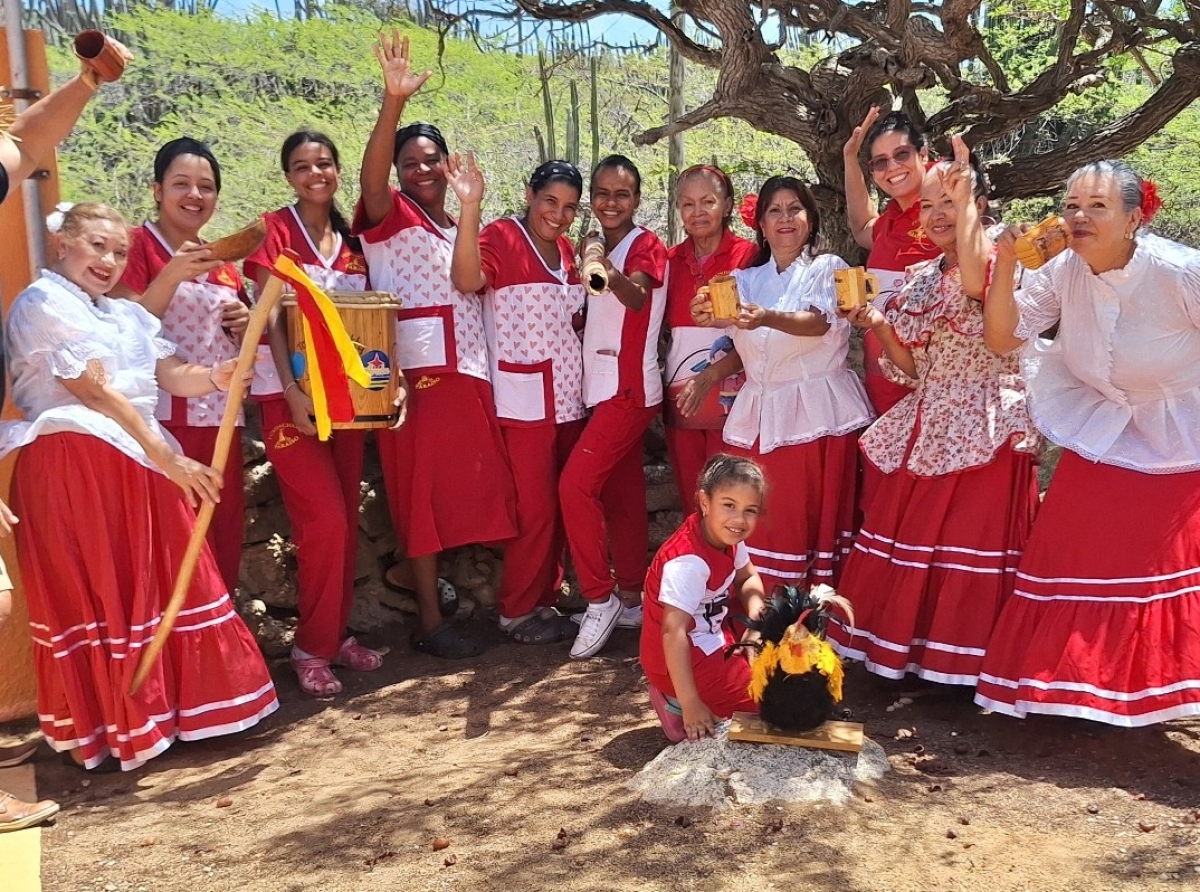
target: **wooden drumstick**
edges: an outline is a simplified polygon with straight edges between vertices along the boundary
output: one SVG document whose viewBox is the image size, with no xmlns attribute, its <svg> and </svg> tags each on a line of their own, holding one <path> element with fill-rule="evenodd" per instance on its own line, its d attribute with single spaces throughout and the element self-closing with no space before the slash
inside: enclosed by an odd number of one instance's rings
<svg viewBox="0 0 1200 892">
<path fill-rule="evenodd" d="M 273 275 L 264 288 L 251 314 L 241 345 L 230 391 L 216 441 L 211 466 L 223 475 L 236 424 L 247 386 L 239 383 L 253 366 L 259 343 L 273 309 L 279 302 L 285 283 Z M 214 513 L 215 505 L 204 501 L 198 513 L 169 602 L 163 612 L 153 639 L 143 653 L 129 689 L 129 696 L 135 694 L 148 676 L 172 629 L 185 601 Z"/>
</svg>

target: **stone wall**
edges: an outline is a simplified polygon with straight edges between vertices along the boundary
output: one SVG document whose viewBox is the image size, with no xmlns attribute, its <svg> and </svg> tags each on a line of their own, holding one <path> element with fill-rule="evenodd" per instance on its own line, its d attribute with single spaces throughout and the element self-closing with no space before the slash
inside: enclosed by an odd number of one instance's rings
<svg viewBox="0 0 1200 892">
<path fill-rule="evenodd" d="M 268 655 L 283 655 L 290 650 L 295 625 L 297 597 L 296 558 L 291 529 L 274 471 L 264 453 L 256 412 L 249 406 L 243 441 L 243 457 L 246 494 L 245 542 L 242 555 L 238 607 Z M 355 599 L 350 620 L 352 630 L 369 631 L 417 612 L 414 598 L 387 589 L 381 582 L 382 569 L 397 544 L 386 504 L 381 471 L 373 437 L 368 437 L 361 493 Z M 459 591 L 462 612 L 493 611 L 502 568 L 502 550 L 474 545 L 448 551 L 440 562 L 439 575 L 450 580 Z M 682 522 L 679 499 L 666 458 L 661 426 L 657 421 L 646 436 L 647 509 L 650 516 L 650 549 L 652 554 Z M 570 573 L 563 597 L 573 598 Z"/>
</svg>

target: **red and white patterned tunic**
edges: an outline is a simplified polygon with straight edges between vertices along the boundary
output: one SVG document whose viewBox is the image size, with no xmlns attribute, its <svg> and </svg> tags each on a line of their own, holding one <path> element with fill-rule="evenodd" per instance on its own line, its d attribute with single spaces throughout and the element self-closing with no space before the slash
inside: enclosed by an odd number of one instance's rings
<svg viewBox="0 0 1200 892">
<path fill-rule="evenodd" d="M 521 222 L 512 217 L 489 223 L 480 234 L 481 265 L 488 284 L 485 307 L 497 415 L 502 425 L 535 425 L 572 422 L 585 417 L 582 389 L 583 367 L 581 342 L 573 327 L 573 318 L 584 306 L 585 292 L 575 269 L 573 248 L 566 238 L 557 240 L 561 258 L 559 270 L 550 269 L 534 246 Z"/>
<path fill-rule="evenodd" d="M 162 319 L 164 337 L 177 345 L 177 356 L 184 361 L 211 366 L 237 357 L 238 341 L 222 327 L 222 303 L 235 300 L 250 304 L 243 281 L 234 264 L 230 263 L 202 277 L 182 283 L 177 289 Z M 138 294 L 143 293 L 175 255 L 155 225 L 148 222 L 132 230 L 127 265 L 120 283 Z M 175 397 L 160 390 L 156 416 L 160 421 L 193 427 L 218 427 L 227 402 L 227 393 L 218 391 L 199 397 Z M 243 416 L 239 415 L 238 425 L 244 424 Z"/>
<path fill-rule="evenodd" d="M 587 405 L 594 406 L 619 394 L 626 395 L 638 406 L 647 407 L 658 405 L 662 400 L 662 382 L 658 364 L 658 344 L 666 303 L 665 272 L 667 251 L 656 235 L 645 228 L 636 226 L 609 254 L 610 263 L 628 277 L 640 272 L 651 279 L 650 293 L 644 305 L 637 311 L 629 309 L 610 291 L 587 298 L 588 313 L 584 336 L 584 392 Z"/>
<path fill-rule="evenodd" d="M 407 372 L 420 371 L 431 375 L 455 371 L 488 381 L 489 366 L 483 307 L 478 295 L 461 293 L 451 284 L 450 271 L 456 227 L 442 229 L 411 199 L 392 188 L 392 206 L 387 216 L 375 226 L 368 226 L 362 201 L 356 209 L 352 232 L 362 237 L 363 250 L 375 288 L 397 295 L 401 301 L 397 329 L 401 368 Z"/>
<path fill-rule="evenodd" d="M 272 269 L 276 260 L 284 251 L 289 249 L 299 256 L 302 269 L 323 291 L 363 291 L 369 288 L 366 262 L 362 254 L 352 250 L 339 233 L 335 233 L 334 251 L 331 259 L 323 256 L 306 231 L 294 206 L 288 206 L 262 215 L 268 230 L 263 244 L 247 257 L 242 267 L 246 279 L 257 281 L 259 274 Z M 282 393 L 282 389 L 266 333 L 256 355 L 252 393 L 258 399 Z"/>
</svg>

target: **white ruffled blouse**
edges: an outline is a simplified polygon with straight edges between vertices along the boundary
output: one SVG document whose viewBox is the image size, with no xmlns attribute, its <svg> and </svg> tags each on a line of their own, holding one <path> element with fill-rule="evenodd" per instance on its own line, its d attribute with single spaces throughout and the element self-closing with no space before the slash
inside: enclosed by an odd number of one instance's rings
<svg viewBox="0 0 1200 892">
<path fill-rule="evenodd" d="M 80 403 L 59 380 L 80 378 L 90 360 L 100 360 L 112 387 L 127 397 L 149 427 L 177 449 L 177 442 L 161 428 L 154 416 L 158 393 L 155 371 L 158 360 L 175 354 L 175 345 L 161 337 L 161 322 L 134 301 L 101 297 L 95 302 L 83 291 L 59 274 L 43 269 L 41 276 L 15 298 L 6 323 L 6 344 L 14 403 L 24 412 L 26 420 L 0 423 L 0 458 L 42 435 L 65 432 L 81 433 L 96 436 L 147 467 L 158 470 L 139 445 L 116 421 Z"/>
<path fill-rule="evenodd" d="M 784 312 L 814 310 L 829 320 L 831 328 L 822 336 L 795 336 L 765 326 L 750 332 L 731 328 L 734 345 L 744 364 L 746 381 L 735 401 L 724 426 L 723 439 L 727 443 L 749 449 L 757 442 L 760 454 L 778 448 L 812 441 L 821 437 L 848 433 L 867 425 L 873 418 L 862 384 L 846 364 L 851 326 L 837 314 L 833 272 L 846 266 L 845 262 L 833 254 L 811 255 L 805 252 L 780 274 L 773 263 L 734 272 L 741 301 Z"/>
<path fill-rule="evenodd" d="M 1093 461 L 1155 474 L 1200 470 L 1200 251 L 1151 235 L 1140 235 L 1131 261 L 1124 268 L 1095 275 L 1076 253 L 1068 250 L 1040 270 L 1026 275 L 1017 299 L 1021 317 L 1016 336 L 1031 339 L 1024 349 L 1023 365 L 1033 421 L 1048 438 Z M 1059 332 L 1053 341 L 1038 339 L 1037 334 L 1060 321 Z"/>
</svg>

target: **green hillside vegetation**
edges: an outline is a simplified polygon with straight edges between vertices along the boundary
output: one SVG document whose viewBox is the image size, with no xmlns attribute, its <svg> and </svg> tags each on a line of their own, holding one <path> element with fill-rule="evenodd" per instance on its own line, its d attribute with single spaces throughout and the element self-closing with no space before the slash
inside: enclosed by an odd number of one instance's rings
<svg viewBox="0 0 1200 892">
<path fill-rule="evenodd" d="M 355 197 L 359 159 L 374 119 L 382 87 L 371 45 L 384 22 L 359 9 L 335 8 L 327 18 L 281 20 L 264 13 L 240 21 L 201 13 L 141 9 L 113 18 L 111 25 L 127 34 L 137 58 L 119 83 L 105 86 L 60 153 L 64 199 L 110 201 L 136 222 L 151 212 L 152 159 L 159 144 L 185 133 L 210 142 L 222 164 L 224 189 L 209 235 L 218 235 L 288 201 L 291 194 L 279 170 L 278 147 L 289 132 L 301 126 L 325 130 L 339 143 L 343 164 L 343 205 L 348 211 Z M 432 120 L 443 129 L 453 149 L 475 151 L 490 181 L 485 214 L 493 217 L 521 207 L 524 179 L 539 160 L 534 127 L 546 128 L 537 57 L 479 48 L 474 42 L 446 38 L 439 60 L 439 35 L 403 21 L 394 23 L 412 37 L 414 64 L 435 68 L 434 77 L 405 113 L 406 120 Z M 606 53 L 598 57 L 596 85 L 601 155 L 616 151 L 632 156 L 645 176 L 642 223 L 665 232 L 668 169 L 665 143 L 643 148 L 633 146 L 632 136 L 663 121 L 666 113 L 667 54 L 665 50 L 647 54 Z M 1157 179 L 1167 204 L 1155 228 L 1190 242 L 1200 220 L 1200 184 L 1186 172 L 1200 148 L 1200 120 L 1194 105 L 1130 159 L 1142 172 Z M 718 162 L 733 173 L 738 190 L 751 189 L 773 172 L 812 173 L 798 147 L 733 120 L 720 120 L 686 134 L 687 163 Z M 578 94 L 582 167 L 591 162 L 590 60 L 583 55 L 550 61 L 550 86 L 558 154 L 567 147 L 572 81 Z M 1112 85 L 1078 98 L 1044 123 L 1046 135 L 1068 139 L 1072 128 L 1098 126 L 1138 104 L 1150 88 L 1115 72 Z M 697 105 L 712 91 L 713 72 L 689 65 L 687 106 Z M 68 49 L 52 50 L 51 69 L 59 80 L 76 70 Z M 1039 200 L 1018 208 L 1026 216 L 1041 214 L 1050 204 Z M 993 146 L 992 156 L 1019 148 Z M 800 52 L 821 53 L 819 43 Z"/>
</svg>

